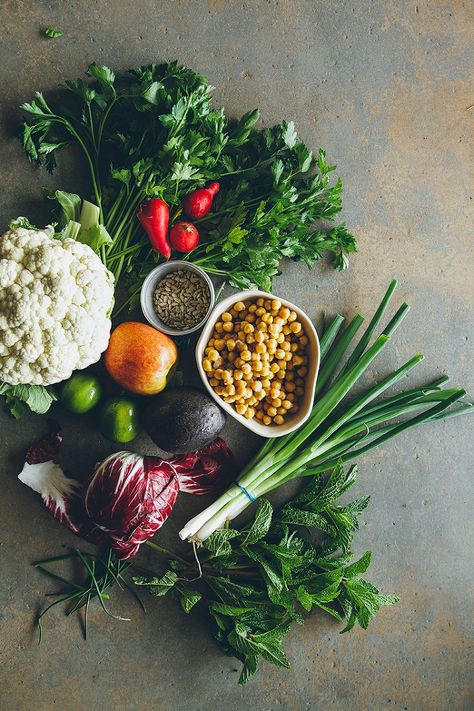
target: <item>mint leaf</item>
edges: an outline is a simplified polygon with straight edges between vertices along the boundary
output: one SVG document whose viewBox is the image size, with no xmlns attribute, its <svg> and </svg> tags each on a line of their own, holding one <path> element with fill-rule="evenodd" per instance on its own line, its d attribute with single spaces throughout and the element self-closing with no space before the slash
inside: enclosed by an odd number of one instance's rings
<svg viewBox="0 0 474 711">
<path fill-rule="evenodd" d="M 266 499 L 259 499 L 258 506 L 254 520 L 248 532 L 245 537 L 243 544 L 248 545 L 254 544 L 266 536 L 270 528 L 272 520 L 273 510 L 271 504 Z"/>
<path fill-rule="evenodd" d="M 246 684 L 254 675 L 256 673 L 258 665 L 258 655 L 251 654 L 247 654 L 244 659 L 244 663 L 241 674 L 239 678 L 239 684 L 242 685 Z"/>
<path fill-rule="evenodd" d="M 175 585 L 178 579 L 178 577 L 174 571 L 168 571 L 160 578 L 154 577 L 150 579 L 140 576 L 133 578 L 133 582 L 137 585 L 142 586 L 147 586 L 151 594 L 159 597 L 167 594 Z"/>
<path fill-rule="evenodd" d="M 367 551 L 359 560 L 346 567 L 344 571 L 344 576 L 347 578 L 351 578 L 366 572 L 370 565 L 371 559 L 371 552 Z"/>
<path fill-rule="evenodd" d="M 239 535 L 239 532 L 232 529 L 219 529 L 206 539 L 203 545 L 214 554 L 215 557 L 226 555 L 232 551 L 232 548 L 229 541 Z"/>
<path fill-rule="evenodd" d="M 53 26 L 46 26 L 42 31 L 43 36 L 48 37 L 46 38 L 54 39 L 59 38 L 63 36 L 63 32 L 62 32 Z"/>
</svg>

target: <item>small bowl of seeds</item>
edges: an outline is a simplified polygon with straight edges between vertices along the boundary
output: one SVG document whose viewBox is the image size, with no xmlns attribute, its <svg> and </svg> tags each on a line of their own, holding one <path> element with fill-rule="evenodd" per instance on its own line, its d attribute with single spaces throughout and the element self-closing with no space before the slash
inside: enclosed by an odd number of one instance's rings
<svg viewBox="0 0 474 711">
<path fill-rule="evenodd" d="M 141 291 L 141 306 L 143 314 L 149 323 L 159 330 L 172 336 L 178 336 L 190 334 L 201 328 L 208 318 L 213 308 L 215 295 L 212 282 L 206 272 L 198 266 L 186 261 L 171 261 L 159 265 L 149 273 L 143 283 Z"/>
</svg>

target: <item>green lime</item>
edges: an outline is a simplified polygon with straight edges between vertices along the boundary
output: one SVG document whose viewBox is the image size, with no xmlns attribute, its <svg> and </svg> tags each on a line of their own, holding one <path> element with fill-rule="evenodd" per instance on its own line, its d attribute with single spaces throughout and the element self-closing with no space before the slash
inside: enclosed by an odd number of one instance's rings
<svg viewBox="0 0 474 711">
<path fill-rule="evenodd" d="M 140 429 L 136 405 L 131 400 L 124 398 L 113 398 L 106 401 L 101 410 L 99 423 L 102 434 L 113 441 L 120 443 L 131 442 L 138 434 Z"/>
<path fill-rule="evenodd" d="M 65 408 L 76 414 L 82 414 L 87 412 L 97 405 L 102 395 L 102 391 L 98 378 L 89 373 L 76 373 L 62 385 L 60 392 L 60 401 Z"/>
</svg>

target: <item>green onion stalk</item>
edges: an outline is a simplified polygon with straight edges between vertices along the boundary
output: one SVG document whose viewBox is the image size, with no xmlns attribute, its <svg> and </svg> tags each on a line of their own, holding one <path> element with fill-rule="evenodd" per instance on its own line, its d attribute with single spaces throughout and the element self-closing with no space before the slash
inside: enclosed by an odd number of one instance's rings
<svg viewBox="0 0 474 711">
<path fill-rule="evenodd" d="M 181 538 L 202 543 L 214 532 L 243 512 L 253 501 L 284 484 L 299 477 L 321 475 L 339 463 L 350 461 L 414 426 L 474 411 L 473 404 L 462 400 L 466 394 L 463 388 L 445 388 L 448 377 L 444 376 L 427 385 L 410 389 L 388 397 L 380 397 L 390 388 L 405 377 L 424 357 L 420 354 L 416 354 L 396 370 L 362 394 L 351 398 L 351 391 L 365 372 L 385 347 L 409 310 L 408 305 L 404 303 L 371 345 L 369 345 L 389 304 L 397 283 L 394 279 L 390 284 L 375 314 L 344 365 L 340 366 L 364 319 L 357 314 L 344 330 L 344 318 L 337 314 L 323 333 L 320 344 L 321 362 L 314 405 L 309 418 L 303 426 L 282 438 L 268 439 L 240 474 L 235 483 L 211 505 L 187 523 L 179 534 Z"/>
</svg>

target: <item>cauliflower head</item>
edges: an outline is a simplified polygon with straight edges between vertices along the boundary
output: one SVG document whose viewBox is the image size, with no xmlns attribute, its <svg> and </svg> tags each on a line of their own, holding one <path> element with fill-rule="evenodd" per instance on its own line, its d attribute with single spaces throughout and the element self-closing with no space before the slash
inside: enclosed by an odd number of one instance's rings
<svg viewBox="0 0 474 711">
<path fill-rule="evenodd" d="M 0 239 L 0 381 L 13 385 L 24 384 L 50 385 L 67 379 L 74 370 L 82 369 L 97 361 L 107 346 L 111 327 L 110 313 L 112 309 L 114 292 L 113 277 L 90 247 L 72 239 L 59 240 L 51 238 L 51 229 L 37 230 L 16 227 L 8 230 Z"/>
</svg>

